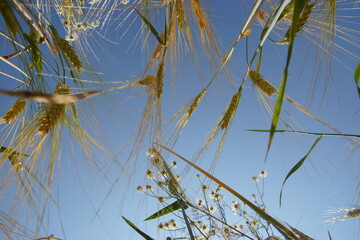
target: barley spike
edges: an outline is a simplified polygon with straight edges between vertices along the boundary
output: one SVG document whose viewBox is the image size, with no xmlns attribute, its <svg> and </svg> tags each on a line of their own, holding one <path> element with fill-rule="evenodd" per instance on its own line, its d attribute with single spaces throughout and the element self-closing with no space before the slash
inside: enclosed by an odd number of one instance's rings
<svg viewBox="0 0 360 240">
<path fill-rule="evenodd" d="M 349 218 L 359 217 L 360 215 L 360 209 L 358 208 L 359 209 L 355 209 L 348 212 L 347 215 Z"/>
<path fill-rule="evenodd" d="M 142 79 L 138 81 L 138 84 L 144 86 L 149 86 L 155 83 L 156 79 L 153 75 L 148 75 L 146 76 Z"/>
<path fill-rule="evenodd" d="M 64 104 L 48 104 L 47 107 L 42 115 L 41 114 L 40 121 L 38 131 L 39 133 L 44 135 L 54 128 L 57 123 L 61 120 L 65 112 L 65 109 L 66 105 Z M 71 94 L 70 88 L 67 85 L 63 84 L 65 85 L 58 84 L 55 89 L 54 94 Z"/>
<path fill-rule="evenodd" d="M 254 84 L 255 85 L 262 91 L 269 96 L 270 96 L 275 93 L 276 93 L 276 89 L 262 76 L 259 73 L 254 70 L 250 70 L 249 73 L 250 78 Z"/>
<path fill-rule="evenodd" d="M 184 28 L 185 18 L 184 4 L 183 0 L 176 0 L 175 10 L 179 28 L 180 29 L 182 30 Z"/>
<path fill-rule="evenodd" d="M 26 105 L 26 100 L 23 98 L 19 99 L 11 106 L 11 107 L 0 119 L 0 123 L 4 122 L 7 124 L 11 123 L 14 119 L 16 119 L 21 112 L 25 109 Z"/>
<path fill-rule="evenodd" d="M 158 72 L 157 70 L 156 83 L 156 94 L 158 98 L 161 98 L 163 90 L 163 86 L 164 74 L 165 66 L 164 61 L 161 61 L 159 65 Z"/>
<path fill-rule="evenodd" d="M 80 73 L 83 68 L 82 64 L 78 56 L 73 48 L 69 43 L 67 40 L 60 38 L 59 45 L 64 54 L 65 54 L 76 69 Z"/>
<path fill-rule="evenodd" d="M 237 92 L 232 98 L 230 103 L 227 109 L 220 122 L 221 126 L 220 124 L 221 129 L 227 128 L 234 115 L 240 99 L 240 92 Z"/>
</svg>

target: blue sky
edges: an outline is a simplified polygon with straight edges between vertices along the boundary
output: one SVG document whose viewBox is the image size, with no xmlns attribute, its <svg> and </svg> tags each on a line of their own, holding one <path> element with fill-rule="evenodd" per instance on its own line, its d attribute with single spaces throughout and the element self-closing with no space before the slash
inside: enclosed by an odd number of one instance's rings
<svg viewBox="0 0 360 240">
<path fill-rule="evenodd" d="M 239 106 L 213 174 L 249 199 L 253 193 L 258 194 L 256 184 L 250 179 L 264 169 L 268 171 L 268 176 L 258 184 L 261 190 L 264 185 L 264 200 L 269 213 L 315 239 L 328 239 L 328 230 L 334 239 L 359 239 L 359 219 L 352 219 L 332 224 L 324 223 L 333 216 L 325 213 L 332 208 L 346 208 L 359 203 L 359 149 L 352 149 L 345 137 L 324 136 L 301 168 L 288 180 L 283 189 L 283 205 L 279 207 L 279 195 L 283 181 L 292 167 L 307 153 L 318 136 L 287 133 L 277 133 L 266 162 L 264 161 L 269 133 L 250 132 L 249 129 L 269 129 L 271 116 L 263 111 L 262 104 L 248 78 L 243 91 Z M 145 172 L 150 166 L 146 153 L 149 146 L 147 139 L 137 159 L 132 159 L 124 174 L 118 177 L 130 153 L 136 127 L 148 95 L 144 88 L 134 87 L 115 91 L 109 96 L 97 96 L 90 100 L 94 105 L 93 111 L 86 108 L 88 99 L 77 104 L 80 115 L 91 127 L 85 127 L 107 147 L 107 154 L 98 152 L 93 155 L 102 165 L 103 175 L 95 168 L 88 168 L 88 157 L 83 155 L 76 144 L 70 142 L 68 134 L 64 132 L 59 165 L 55 176 L 53 197 L 58 202 L 59 208 L 51 204 L 39 237 L 52 234 L 56 237 L 69 240 L 86 239 L 143 239 L 120 218 L 125 216 L 143 230 L 156 239 L 164 239 L 167 235 L 156 231 L 157 219 L 145 224 L 142 220 L 160 208 L 155 199 L 136 192 L 136 187 L 154 183 L 147 179 Z M 358 38 L 359 25 L 340 21 L 359 14 L 358 7 L 348 12 L 340 9 L 355 5 L 339 4 L 340 14 L 338 23 L 354 30 L 356 42 L 351 45 L 338 38 L 334 41 L 355 55 L 350 57 L 335 49 L 333 54 L 340 61 L 332 60 L 330 77 L 325 74 L 328 66 L 321 63 L 315 47 L 302 37 L 297 38 L 290 68 L 286 94 L 310 110 L 314 114 L 344 133 L 360 134 L 359 100 L 353 78 L 353 72 L 359 60 Z M 89 40 L 98 58 L 88 53 L 103 81 L 134 81 L 140 76 L 148 60 L 147 50 L 151 52 L 156 43 L 150 33 L 149 37 L 153 43 L 148 50 L 143 48 L 137 32 L 142 22 L 138 18 L 128 30 L 124 27 L 117 27 L 121 20 L 117 19 L 108 31 L 97 29 Z M 241 39 L 228 65 L 232 82 L 228 81 L 225 74 L 220 74 L 188 123 L 173 150 L 188 159 L 192 158 L 220 117 L 239 85 L 246 70 L 245 39 Z M 174 80 L 166 71 L 162 106 L 163 122 L 167 121 L 177 110 L 198 94 L 213 75 L 214 69 L 210 69 L 206 59 L 200 53 L 200 69 L 195 67 L 190 54 L 180 55 Z M 250 2 L 229 0 L 225 1 L 208 1 L 205 5 L 216 30 L 214 37 L 218 38 L 223 56 L 229 50 L 249 12 Z M 261 73 L 276 86 L 280 85 L 288 45 L 277 45 L 267 40 L 264 46 Z M 332 131 L 301 112 L 288 103 L 284 103 L 282 115 L 296 130 L 327 133 Z M 195 176 L 195 171 L 183 175 L 182 185 L 193 200 L 200 197 L 200 184 Z M 198 164 L 206 170 L 210 167 L 222 133 L 222 131 Z M 256 48 L 261 30 L 256 22 L 252 33 L 249 37 L 249 56 Z M 316 62 L 323 66 L 318 87 L 311 97 Z M 6 112 L 14 98 L 0 96 L 0 114 Z M 168 154 L 167 160 L 176 160 L 180 165 L 175 171 L 181 175 L 186 164 Z M 222 190 L 228 205 L 236 198 Z M 10 195 L 4 197 L 3 206 L 7 207 L 12 199 Z M 286 115 L 285 109 L 297 121 L 293 121 Z M 2 69 L 12 72 L 5 64 L 1 63 Z M 229 221 L 237 221 L 236 217 L 229 214 Z M 127 21 L 131 21 L 137 16 L 134 12 Z M 328 86 L 325 95 L 323 87 L 327 82 Z M 25 221 L 25 225 L 32 226 L 31 221 Z M 12 89 L 8 84 L 1 88 Z M 159 17 L 155 26 L 161 22 Z M 276 101 L 276 94 L 271 99 Z M 58 21 L 55 15 L 52 20 Z M 277 37 L 274 33 L 271 38 Z"/>
</svg>

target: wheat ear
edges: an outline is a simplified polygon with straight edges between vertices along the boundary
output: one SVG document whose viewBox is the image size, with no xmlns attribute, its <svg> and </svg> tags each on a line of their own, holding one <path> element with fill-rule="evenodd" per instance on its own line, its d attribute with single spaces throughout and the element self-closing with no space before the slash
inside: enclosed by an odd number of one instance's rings
<svg viewBox="0 0 360 240">
<path fill-rule="evenodd" d="M 270 83 L 262 76 L 257 72 L 254 70 L 249 70 L 249 76 L 253 83 L 255 85 L 262 91 L 269 96 L 270 96 L 275 93 L 276 93 L 276 89 L 273 87 L 271 83 Z"/>
<path fill-rule="evenodd" d="M 230 122 L 234 116 L 235 112 L 239 102 L 240 98 L 240 92 L 236 92 L 238 93 L 235 93 L 231 100 L 231 101 L 227 109 L 220 122 L 220 126 L 222 130 L 223 129 L 227 128 Z"/>
<path fill-rule="evenodd" d="M 25 99 L 23 98 L 19 99 L 10 107 L 10 108 L 0 119 L 0 123 L 6 122 L 4 123 L 8 124 L 12 122 L 12 121 L 16 119 L 19 115 L 25 108 L 27 104 Z"/>
<path fill-rule="evenodd" d="M 73 65 L 78 72 L 82 72 L 81 71 L 83 68 L 82 64 L 78 56 L 73 48 L 67 40 L 60 38 L 59 45 L 59 46 L 62 51 L 67 57 Z"/>
<path fill-rule="evenodd" d="M 57 123 L 61 120 L 64 115 L 66 106 L 65 104 L 48 104 L 48 105 L 43 114 L 41 115 L 40 120 L 38 131 L 39 133 L 44 135 L 54 128 Z M 71 92 L 70 88 L 66 85 L 57 84 L 54 94 L 59 94 L 57 95 L 66 94 L 71 94 Z"/>
</svg>

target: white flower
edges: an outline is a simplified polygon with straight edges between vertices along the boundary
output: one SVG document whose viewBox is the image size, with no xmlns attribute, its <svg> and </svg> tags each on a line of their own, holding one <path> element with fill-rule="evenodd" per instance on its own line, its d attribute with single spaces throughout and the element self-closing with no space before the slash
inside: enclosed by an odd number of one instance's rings
<svg viewBox="0 0 360 240">
<path fill-rule="evenodd" d="M 138 192 L 143 193 L 144 192 L 144 188 L 142 186 L 138 186 L 137 189 Z"/>
<path fill-rule="evenodd" d="M 171 167 L 173 168 L 177 168 L 178 165 L 176 161 L 171 161 Z"/>
<path fill-rule="evenodd" d="M 240 209 L 240 203 L 235 201 L 233 201 L 232 210 L 233 214 L 235 215 L 239 213 Z"/>
<path fill-rule="evenodd" d="M 146 185 L 145 187 L 147 191 L 153 191 L 153 189 L 151 185 Z"/>
<path fill-rule="evenodd" d="M 203 206 L 205 203 L 204 199 L 203 198 L 199 198 L 196 200 L 196 204 L 199 206 Z"/>
<path fill-rule="evenodd" d="M 155 177 L 152 171 L 151 170 L 147 170 L 146 173 L 147 178 L 152 179 L 156 178 Z"/>
<path fill-rule="evenodd" d="M 253 176 L 252 179 L 254 183 L 255 181 L 255 183 L 259 182 L 259 180 L 257 176 Z"/>
<path fill-rule="evenodd" d="M 209 205 L 209 211 L 210 213 L 214 213 L 216 211 L 216 207 L 211 205 L 210 207 Z"/>
<path fill-rule="evenodd" d="M 157 197 L 158 202 L 160 203 L 164 203 L 165 201 L 164 197 Z"/>
<path fill-rule="evenodd" d="M 259 174 L 259 177 L 263 178 L 267 177 L 268 174 L 266 170 L 261 170 Z"/>
<path fill-rule="evenodd" d="M 200 227 L 200 229 L 202 233 L 206 233 L 209 229 L 207 225 L 208 224 L 203 223 Z"/>
<path fill-rule="evenodd" d="M 127 5 L 129 2 L 129 0 L 121 0 L 121 2 L 123 5 Z"/>
</svg>

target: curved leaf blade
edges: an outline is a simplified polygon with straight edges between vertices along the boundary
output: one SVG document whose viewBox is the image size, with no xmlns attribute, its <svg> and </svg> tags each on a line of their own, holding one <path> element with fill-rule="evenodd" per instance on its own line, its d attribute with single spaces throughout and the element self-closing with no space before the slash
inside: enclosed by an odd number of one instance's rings
<svg viewBox="0 0 360 240">
<path fill-rule="evenodd" d="M 143 221 L 146 221 L 158 218 L 165 215 L 175 211 L 181 209 L 183 204 L 184 204 L 182 200 L 178 200 L 173 203 L 167 206 L 155 213 L 150 216 Z M 187 207 L 185 204 L 184 208 L 186 209 Z"/>
</svg>

